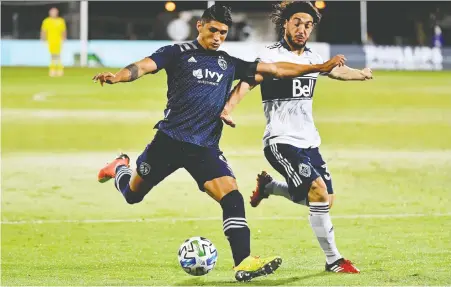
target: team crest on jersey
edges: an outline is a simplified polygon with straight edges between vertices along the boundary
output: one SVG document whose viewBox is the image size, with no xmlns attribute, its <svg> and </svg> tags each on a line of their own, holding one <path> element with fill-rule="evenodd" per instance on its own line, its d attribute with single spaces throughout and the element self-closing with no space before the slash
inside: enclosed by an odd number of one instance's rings
<svg viewBox="0 0 451 287">
<path fill-rule="evenodd" d="M 151 169 L 150 165 L 149 164 L 145 162 L 141 162 L 140 167 L 139 165 L 139 170 L 142 175 L 144 176 L 149 174 Z"/>
<path fill-rule="evenodd" d="M 227 68 L 227 63 L 223 57 L 221 56 L 219 56 L 218 63 L 220 67 L 224 70 L 228 69 Z"/>
<path fill-rule="evenodd" d="M 302 163 L 299 166 L 299 171 L 300 175 L 301 175 L 305 177 L 310 177 L 311 173 L 311 169 L 309 165 Z"/>
<path fill-rule="evenodd" d="M 155 53 L 160 53 L 164 51 L 166 47 L 162 47 L 158 49 Z"/>
</svg>

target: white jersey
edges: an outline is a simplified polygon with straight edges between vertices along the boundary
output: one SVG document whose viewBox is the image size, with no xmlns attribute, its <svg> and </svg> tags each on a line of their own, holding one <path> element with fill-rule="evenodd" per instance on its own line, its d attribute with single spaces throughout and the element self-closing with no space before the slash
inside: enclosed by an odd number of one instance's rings
<svg viewBox="0 0 451 287">
<path fill-rule="evenodd" d="M 314 124 L 312 112 L 313 95 L 316 82 L 319 73 L 312 73 L 292 79 L 276 79 L 263 81 L 261 85 L 261 90 L 262 98 L 266 120 L 266 127 L 263 138 L 263 143 L 265 147 L 277 143 L 289 144 L 301 148 L 319 147 L 321 140 L 319 134 Z M 323 60 L 320 55 L 306 48 L 302 54 L 298 55 L 290 51 L 284 40 L 267 47 L 259 54 L 259 60 L 266 63 L 283 62 L 288 62 L 300 64 L 322 64 Z"/>
</svg>

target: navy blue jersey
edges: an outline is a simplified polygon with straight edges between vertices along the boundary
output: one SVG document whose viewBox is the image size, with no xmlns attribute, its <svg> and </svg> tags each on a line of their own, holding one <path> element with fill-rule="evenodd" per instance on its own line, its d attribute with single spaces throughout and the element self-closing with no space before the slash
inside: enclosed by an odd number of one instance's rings
<svg viewBox="0 0 451 287">
<path fill-rule="evenodd" d="M 164 118 L 156 126 L 159 130 L 176 140 L 206 147 L 217 147 L 221 136 L 223 125 L 219 117 L 230 95 L 232 84 L 235 79 L 253 80 L 255 75 L 257 63 L 244 61 L 231 56 L 223 51 L 213 51 L 205 50 L 197 41 L 162 47 L 149 57 L 155 62 L 158 68 L 156 72 L 162 69 L 166 69 L 168 90 L 167 94 L 168 102 L 164 114 Z"/>
</svg>

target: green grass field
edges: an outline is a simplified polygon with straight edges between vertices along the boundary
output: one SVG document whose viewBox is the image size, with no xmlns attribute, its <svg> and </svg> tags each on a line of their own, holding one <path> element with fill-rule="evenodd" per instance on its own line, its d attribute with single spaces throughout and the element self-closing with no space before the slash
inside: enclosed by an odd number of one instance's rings
<svg viewBox="0 0 451 287">
<path fill-rule="evenodd" d="M 2 230 L 1 257 L 2 285 L 82 286 L 103 285 L 115 286 L 136 285 L 242 285 L 234 281 L 229 245 L 222 232 L 221 209 L 212 199 L 197 190 L 197 185 L 184 170 L 178 171 L 150 192 L 143 202 L 132 206 L 127 204 L 111 182 L 100 184 L 96 179 L 98 170 L 119 151 L 125 151 L 135 158 L 156 133 L 152 126 L 161 118 L 165 102 L 165 73 L 145 77 L 133 83 L 101 87 L 90 80 L 99 69 L 67 69 L 64 78 L 48 78 L 46 69 L 30 68 L 2 68 Z M 274 275 L 257 279 L 246 285 L 451 285 L 451 73 L 407 72 L 376 72 L 373 82 L 340 82 L 321 77 L 317 86 L 314 108 L 317 126 L 323 138 L 322 152 L 332 174 L 337 200 L 331 212 L 338 246 L 341 253 L 353 261 L 363 272 L 358 275 L 328 274 L 324 272 L 324 257 L 307 221 L 308 209 L 291 203 L 283 198 L 271 197 L 255 209 L 247 205 L 247 215 L 252 234 L 252 253 L 256 255 L 281 255 L 285 261 Z M 257 88 L 239 106 L 234 116 L 238 125 L 236 129 L 226 128 L 220 145 L 237 176 L 240 189 L 246 200 L 254 186 L 256 173 L 264 169 L 274 172 L 263 157 L 261 138 L 265 126 L 259 92 Z M 208 237 L 218 247 L 219 259 L 212 273 L 202 277 L 190 277 L 177 264 L 177 251 L 180 244 L 191 235 Z"/>
</svg>

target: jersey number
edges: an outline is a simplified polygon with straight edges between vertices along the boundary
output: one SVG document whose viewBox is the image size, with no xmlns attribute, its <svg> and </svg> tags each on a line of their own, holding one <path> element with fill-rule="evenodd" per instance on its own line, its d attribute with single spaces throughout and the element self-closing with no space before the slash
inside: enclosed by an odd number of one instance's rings
<svg viewBox="0 0 451 287">
<path fill-rule="evenodd" d="M 325 179 L 329 181 L 330 179 L 331 181 L 331 176 L 329 171 L 328 170 L 327 164 L 323 164 L 325 165 L 322 165 L 322 167 L 325 171 L 324 176 Z"/>
</svg>

